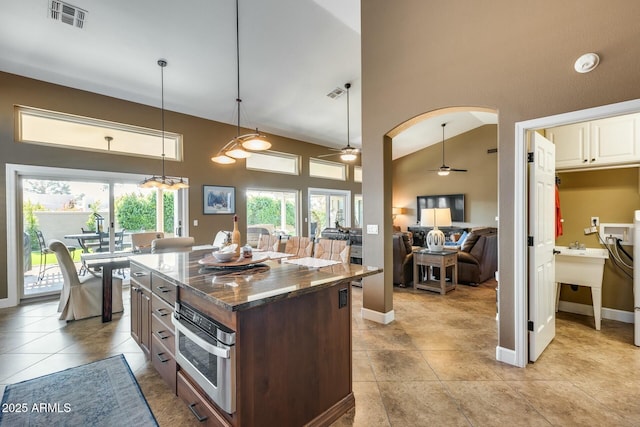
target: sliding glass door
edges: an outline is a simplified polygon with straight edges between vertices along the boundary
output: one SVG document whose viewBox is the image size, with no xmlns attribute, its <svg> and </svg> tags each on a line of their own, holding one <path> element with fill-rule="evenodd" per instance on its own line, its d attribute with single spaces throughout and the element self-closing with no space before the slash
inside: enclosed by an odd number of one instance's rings
<svg viewBox="0 0 640 427">
<path fill-rule="evenodd" d="M 55 293 L 61 290 L 63 281 L 55 254 L 48 252 L 48 242 L 52 239 L 60 240 L 70 248 L 70 252 L 80 271 L 80 257 L 82 253 L 123 251 L 130 250 L 130 234 L 134 232 L 162 230 L 166 236 L 172 236 L 183 224 L 184 209 L 175 207 L 185 205 L 186 192 L 163 191 L 154 189 L 140 189 L 135 181 L 113 177 L 111 174 L 85 171 L 92 176 L 80 180 L 75 172 L 65 176 L 65 170 L 54 170 L 50 168 L 40 171 L 36 168 L 31 173 L 18 176 L 16 188 L 21 189 L 16 206 L 18 217 L 22 216 L 21 227 L 22 238 L 17 239 L 18 243 L 17 253 L 21 254 L 18 264 L 22 266 L 22 285 L 18 294 L 21 299 Z"/>
<path fill-rule="evenodd" d="M 343 227 L 349 227 L 351 223 L 350 200 L 350 191 L 326 189 L 309 189 L 309 237 L 320 237 L 321 233 L 324 228 Z"/>
</svg>

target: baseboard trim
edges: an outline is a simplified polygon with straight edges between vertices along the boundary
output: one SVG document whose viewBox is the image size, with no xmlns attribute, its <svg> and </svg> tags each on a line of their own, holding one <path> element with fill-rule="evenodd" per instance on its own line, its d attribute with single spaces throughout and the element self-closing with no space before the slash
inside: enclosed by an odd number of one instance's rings
<svg viewBox="0 0 640 427">
<path fill-rule="evenodd" d="M 516 360 L 516 354 L 515 350 L 507 349 L 503 347 L 496 346 L 496 360 L 501 362 L 515 366 L 518 366 Z"/>
<path fill-rule="evenodd" d="M 386 313 L 383 313 L 368 309 L 362 307 L 361 312 L 362 318 L 368 320 L 383 324 L 389 324 L 395 319 L 395 315 L 394 310 L 392 310 Z"/>
<path fill-rule="evenodd" d="M 593 306 L 589 305 L 564 301 L 560 301 L 558 307 L 559 311 L 590 316 L 594 316 Z M 603 307 L 601 313 L 603 319 L 613 320 L 628 323 L 634 323 L 634 313 L 620 310 Z"/>
</svg>

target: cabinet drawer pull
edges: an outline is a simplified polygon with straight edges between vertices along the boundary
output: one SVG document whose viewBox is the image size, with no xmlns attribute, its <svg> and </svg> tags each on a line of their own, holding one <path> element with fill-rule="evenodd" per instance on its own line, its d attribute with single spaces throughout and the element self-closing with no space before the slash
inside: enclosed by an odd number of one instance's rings
<svg viewBox="0 0 640 427">
<path fill-rule="evenodd" d="M 156 336 L 160 339 L 163 340 L 167 339 L 171 337 L 172 336 L 168 334 L 167 331 L 163 330 L 155 332 Z M 163 335 L 164 334 L 166 335 Z"/>
<path fill-rule="evenodd" d="M 166 316 L 166 315 L 170 314 L 171 311 L 164 308 L 160 308 L 155 310 L 158 315 L 162 317 Z"/>
<path fill-rule="evenodd" d="M 146 276 L 147 274 L 147 272 L 143 272 L 139 271 L 141 272 L 134 272 L 132 275 L 135 277 L 139 277 Z"/>
<path fill-rule="evenodd" d="M 165 286 L 157 286 L 157 288 L 160 292 L 164 293 L 171 292 L 171 289 L 169 289 Z"/>
<path fill-rule="evenodd" d="M 203 422 L 207 420 L 209 418 L 206 416 L 200 416 L 197 412 L 195 408 L 195 407 L 197 403 L 193 403 L 189 405 L 189 408 L 199 422 Z"/>
<path fill-rule="evenodd" d="M 164 357 L 164 353 L 157 353 L 156 355 L 158 359 L 161 363 L 165 363 L 169 361 L 171 359 Z"/>
</svg>

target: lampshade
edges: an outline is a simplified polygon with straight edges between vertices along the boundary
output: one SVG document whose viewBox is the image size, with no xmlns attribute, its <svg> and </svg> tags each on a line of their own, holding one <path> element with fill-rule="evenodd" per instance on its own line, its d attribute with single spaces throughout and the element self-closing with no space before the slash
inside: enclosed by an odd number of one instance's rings
<svg viewBox="0 0 640 427">
<path fill-rule="evenodd" d="M 406 208 L 402 207 L 393 207 L 392 210 L 392 214 L 395 215 L 402 215 L 406 214 Z"/>
<path fill-rule="evenodd" d="M 256 133 L 252 134 L 246 136 L 242 143 L 242 147 L 248 150 L 259 151 L 267 150 L 271 147 L 271 143 L 267 140 L 265 135 L 259 133 L 257 128 Z"/>
<path fill-rule="evenodd" d="M 345 153 L 340 155 L 341 160 L 346 161 L 353 161 L 357 159 L 357 157 L 355 154 L 351 153 Z"/>
</svg>

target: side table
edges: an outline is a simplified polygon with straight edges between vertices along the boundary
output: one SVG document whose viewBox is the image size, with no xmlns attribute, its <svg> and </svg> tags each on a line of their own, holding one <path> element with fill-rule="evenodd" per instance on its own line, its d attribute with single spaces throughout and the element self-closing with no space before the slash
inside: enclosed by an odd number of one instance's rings
<svg viewBox="0 0 640 427">
<path fill-rule="evenodd" d="M 439 252 L 422 249 L 413 252 L 414 265 L 414 289 L 421 289 L 439 292 L 443 295 L 456 288 L 457 282 L 457 251 L 445 251 Z M 435 278 L 433 270 L 436 267 L 440 269 L 440 275 L 439 280 Z M 447 283 L 447 270 L 451 270 L 450 277 L 450 281 Z"/>
</svg>

